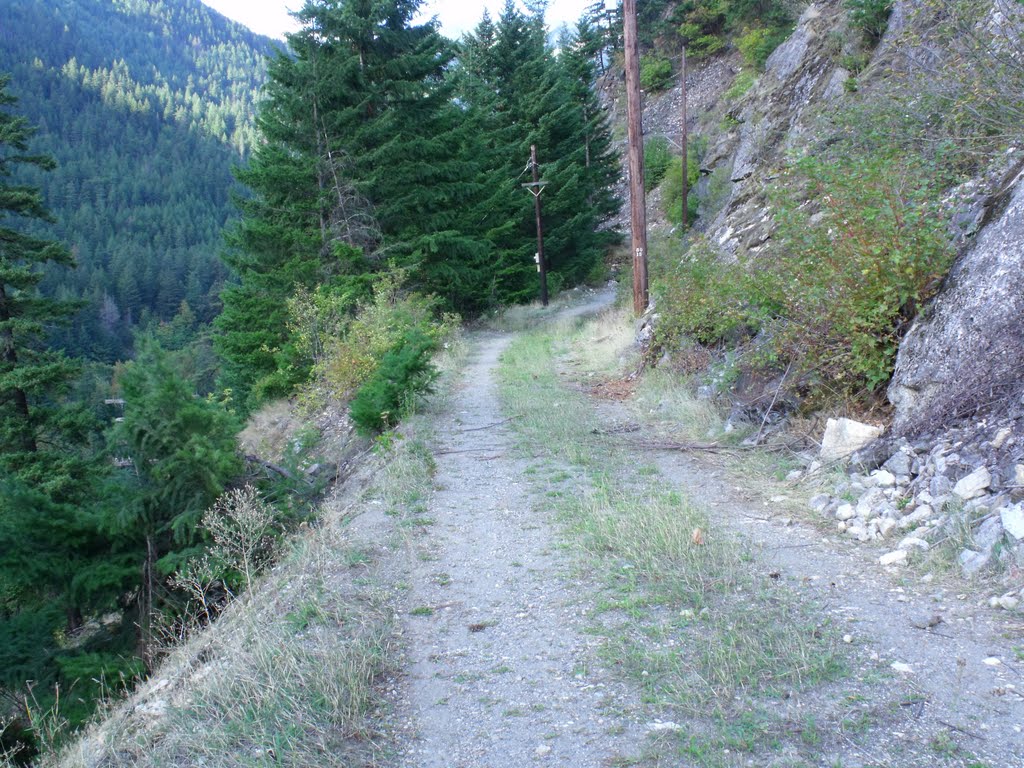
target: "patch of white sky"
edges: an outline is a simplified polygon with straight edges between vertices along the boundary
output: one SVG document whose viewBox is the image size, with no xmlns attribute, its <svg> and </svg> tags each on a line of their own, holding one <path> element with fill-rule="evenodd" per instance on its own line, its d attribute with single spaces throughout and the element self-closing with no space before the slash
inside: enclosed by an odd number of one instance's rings
<svg viewBox="0 0 1024 768">
<path fill-rule="evenodd" d="M 257 33 L 282 40 L 285 33 L 298 30 L 298 23 L 289 13 L 302 7 L 304 0 L 203 0 L 203 2 L 225 16 L 241 23 Z M 432 0 L 422 4 L 418 21 L 425 21 L 435 16 L 440 23 L 442 32 L 450 38 L 458 38 L 478 24 L 485 8 L 495 20 L 504 6 L 504 0 L 482 0 L 478 2 L 467 2 L 463 0 Z M 564 24 L 572 28 L 585 9 L 594 0 L 551 0 L 547 9 L 546 18 L 549 29 L 556 30 Z"/>
</svg>

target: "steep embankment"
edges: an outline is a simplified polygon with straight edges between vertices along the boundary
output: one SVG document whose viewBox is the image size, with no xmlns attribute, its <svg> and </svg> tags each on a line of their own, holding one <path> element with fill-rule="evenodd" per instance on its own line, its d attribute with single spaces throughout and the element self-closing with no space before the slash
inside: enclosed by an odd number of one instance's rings
<svg viewBox="0 0 1024 768">
<path fill-rule="evenodd" d="M 700 376 L 763 436 L 783 413 L 795 414 L 809 390 L 825 401 L 846 387 L 859 364 L 879 394 L 896 366 L 887 394 L 892 407 L 876 406 L 873 420 L 884 436 L 854 458 L 859 471 L 814 507 L 851 539 L 885 541 L 894 558 L 920 559 L 922 549 L 950 547 L 968 575 L 994 570 L 1000 579 L 989 588 L 993 604 L 1013 609 L 1020 599 L 1024 547 L 1021 499 L 1024 485 L 1024 328 L 1016 319 L 1024 302 L 1019 279 L 1024 269 L 1024 232 L 1019 224 L 1024 190 L 1018 128 L 1008 116 L 1018 114 L 1022 8 L 1005 0 L 984 4 L 897 2 L 878 42 L 865 40 L 842 0 L 820 0 L 805 7 L 791 36 L 770 55 L 762 72 L 742 83 L 739 58 L 716 58 L 693 65 L 686 79 L 694 96 L 688 130 L 707 142 L 696 192 L 702 203 L 690 258 L 695 264 L 710 254 L 721 264 L 740 264 L 755 277 L 753 288 L 709 280 L 681 304 L 695 330 L 717 340 L 719 347 L 666 349 L 664 359 L 685 367 L 712 361 Z M 678 134 L 679 89 L 648 99 L 646 132 Z M 789 358 L 794 364 L 751 373 L 740 360 L 748 354 Z M 938 255 L 913 284 L 900 277 L 928 247 Z M 805 444 L 802 469 L 812 477 L 832 460 L 817 456 L 813 442 Z M 857 312 L 844 345 L 824 343 L 808 356 L 808 346 L 826 338 Z M 865 184 L 858 188 L 828 174 L 833 159 Z M 882 256 L 850 273 L 841 260 L 865 253 Z M 892 318 L 868 335 L 857 329 L 876 322 L 876 312 Z M 891 284 L 857 298 L 861 286 L 880 279 Z M 681 279 L 707 279 L 708 272 L 690 270 Z M 808 437 L 822 441 L 823 417 Z M 766 302 L 761 292 L 766 284 L 777 291 Z M 786 296 L 786 284 L 801 286 L 796 295 Z M 670 303 L 655 310 L 661 315 L 675 311 Z M 815 171 L 794 184 L 809 163 Z M 743 281 L 742 269 L 723 273 Z M 657 192 L 650 205 L 659 216 Z M 725 71 L 738 76 L 731 87 Z M 916 228 L 921 235 L 900 240 Z"/>
</svg>

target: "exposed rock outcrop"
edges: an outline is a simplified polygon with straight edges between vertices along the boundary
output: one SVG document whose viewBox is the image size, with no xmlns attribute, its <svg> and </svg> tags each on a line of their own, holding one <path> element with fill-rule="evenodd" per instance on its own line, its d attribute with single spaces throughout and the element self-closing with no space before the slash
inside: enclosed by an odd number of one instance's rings
<svg viewBox="0 0 1024 768">
<path fill-rule="evenodd" d="M 1024 273 L 1024 171 L 1018 171 L 1007 192 L 1008 203 L 981 231 L 976 242 L 961 255 L 947 279 L 945 288 L 914 324 L 901 344 L 894 377 L 887 393 L 896 408 L 894 427 L 898 433 L 913 434 L 1001 404 L 1019 408 L 1024 388 Z"/>
</svg>

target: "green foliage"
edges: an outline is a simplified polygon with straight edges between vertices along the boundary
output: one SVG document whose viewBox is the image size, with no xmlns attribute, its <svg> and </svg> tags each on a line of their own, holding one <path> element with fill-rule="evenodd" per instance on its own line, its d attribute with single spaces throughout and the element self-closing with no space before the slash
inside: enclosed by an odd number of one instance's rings
<svg viewBox="0 0 1024 768">
<path fill-rule="evenodd" d="M 444 314 L 438 319 L 440 301 L 408 291 L 406 284 L 408 273 L 404 269 L 381 273 L 375 277 L 371 299 L 359 302 L 356 310 L 337 327 L 335 336 L 326 346 L 322 362 L 316 372 L 330 396 L 343 400 L 349 397 L 374 375 L 384 356 L 402 343 L 402 339 L 414 333 L 425 336 L 437 344 L 452 332 L 459 322 L 458 315 Z"/>
<path fill-rule="evenodd" d="M 692 243 L 683 257 L 655 270 L 653 277 L 654 292 L 661 319 L 657 327 L 655 341 L 658 349 L 675 351 L 687 337 L 706 346 L 719 344 L 757 329 L 758 321 L 751 308 L 750 300 L 753 287 L 742 265 L 724 261 L 708 242 L 699 238 Z"/>
<path fill-rule="evenodd" d="M 789 4 L 783 0 L 683 0 L 675 9 L 671 17 L 682 21 L 677 28 L 678 35 L 687 48 L 687 55 L 695 59 L 708 58 L 726 48 L 729 36 L 736 35 L 736 43 L 748 64 L 761 68 L 769 55 L 789 34 L 793 21 Z"/>
<path fill-rule="evenodd" d="M 687 49 L 688 57 L 694 60 L 698 60 L 710 57 L 726 48 L 726 42 L 723 37 L 712 35 L 703 35 L 694 38 L 689 41 Z"/>
<path fill-rule="evenodd" d="M 359 390 L 351 404 L 351 416 L 361 434 L 371 435 L 396 424 L 412 405 L 416 397 L 429 392 L 437 372 L 431 361 L 431 356 L 436 348 L 436 342 L 418 329 L 411 329 L 402 336 L 395 348 L 384 356 L 375 371 Z"/>
<path fill-rule="evenodd" d="M 845 0 L 845 6 L 848 12 L 852 25 L 860 31 L 866 43 L 872 47 L 878 43 L 886 31 L 893 6 L 893 0 Z"/>
<path fill-rule="evenodd" d="M 754 26 L 746 29 L 736 40 L 736 45 L 748 65 L 762 70 L 771 53 L 787 38 L 791 30 L 789 26 L 777 27 L 766 27 Z"/>
<path fill-rule="evenodd" d="M 775 239 L 778 257 L 771 266 L 758 270 L 777 296 L 782 308 L 774 342 L 783 356 L 847 389 L 876 389 L 890 379 L 899 340 L 921 303 L 935 293 L 951 262 L 953 255 L 929 170 L 913 158 L 881 154 L 807 159 L 796 165 L 791 181 L 780 193 L 779 231 Z M 816 219 L 796 201 L 808 198 L 818 201 L 820 208 Z"/>
<path fill-rule="evenodd" d="M 657 187 L 661 182 L 673 161 L 673 155 L 668 141 L 665 137 L 655 136 L 644 142 L 644 172 L 645 190 L 649 192 Z"/>
<path fill-rule="evenodd" d="M 236 451 L 235 436 L 239 428 L 238 419 L 217 400 L 198 398 L 191 383 L 172 367 L 165 352 L 154 345 L 146 345 L 137 359 L 125 366 L 120 382 L 126 404 L 124 420 L 113 430 L 112 439 L 116 448 L 131 458 L 135 473 L 131 502 L 118 514 L 118 522 L 126 534 L 150 543 L 158 560 L 198 544 L 197 526 L 204 511 L 220 496 L 229 480 L 241 474 L 241 463 Z M 169 572 L 173 567 L 174 557 L 170 557 L 164 569 Z"/>
<path fill-rule="evenodd" d="M 681 198 L 682 194 L 682 163 L 680 157 L 673 157 L 671 163 L 668 167 L 661 185 L 661 199 L 663 211 L 670 222 L 680 226 L 682 222 Z M 687 172 L 687 199 L 688 221 L 692 225 L 696 218 L 699 205 L 699 200 L 695 190 L 700 174 L 700 161 L 706 149 L 706 140 L 698 136 L 691 136 L 688 143 Z"/>
<path fill-rule="evenodd" d="M 640 85 L 645 91 L 654 92 L 665 90 L 672 82 L 672 68 L 671 63 L 667 58 L 651 55 L 642 57 L 640 67 Z"/>
</svg>

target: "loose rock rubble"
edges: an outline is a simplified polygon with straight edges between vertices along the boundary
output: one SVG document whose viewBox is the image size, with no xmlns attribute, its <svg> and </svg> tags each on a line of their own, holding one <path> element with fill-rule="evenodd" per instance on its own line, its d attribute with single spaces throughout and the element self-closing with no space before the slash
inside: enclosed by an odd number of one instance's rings
<svg viewBox="0 0 1024 768">
<path fill-rule="evenodd" d="M 1019 422 L 1008 418 L 997 421 L 982 421 L 934 436 L 919 439 L 877 440 L 850 456 L 849 474 L 828 494 L 820 494 L 809 500 L 813 511 L 835 521 L 838 532 L 859 542 L 886 542 L 888 551 L 878 559 L 882 566 L 894 566 L 906 562 L 912 552 L 927 551 L 939 544 L 962 542 L 957 558 L 964 576 L 999 572 L 1008 591 L 989 600 L 991 607 L 1017 611 L 1024 596 L 1022 577 L 1024 570 L 1024 435 Z"/>
</svg>

